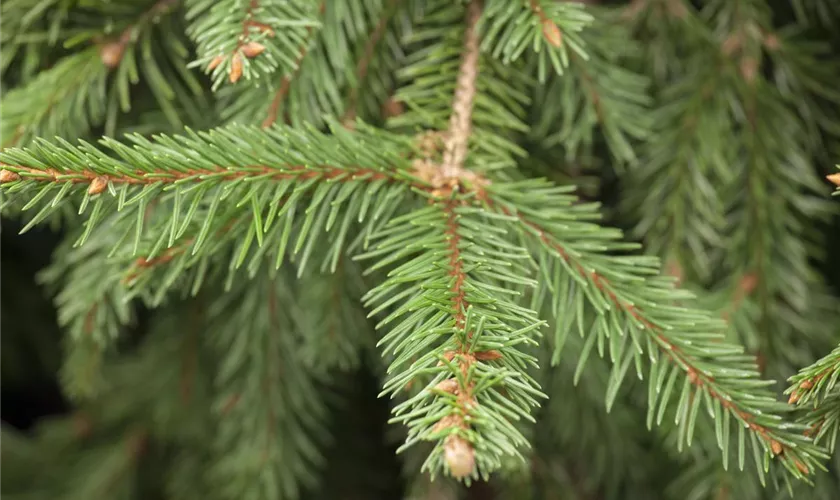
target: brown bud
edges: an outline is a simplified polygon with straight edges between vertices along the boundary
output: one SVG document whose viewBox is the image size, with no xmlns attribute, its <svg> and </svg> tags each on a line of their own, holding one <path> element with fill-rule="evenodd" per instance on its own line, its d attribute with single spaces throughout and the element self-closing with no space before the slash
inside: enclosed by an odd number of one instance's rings
<svg viewBox="0 0 840 500">
<path fill-rule="evenodd" d="M 208 65 L 208 70 L 212 70 L 219 66 L 224 60 L 225 58 L 226 57 L 222 54 L 218 54 Z"/>
<path fill-rule="evenodd" d="M 102 176 L 98 176 L 92 180 L 88 190 L 88 195 L 94 195 L 102 193 L 107 187 L 108 183 L 107 179 Z"/>
<path fill-rule="evenodd" d="M 100 47 L 100 56 L 101 60 L 105 66 L 112 69 L 117 67 L 121 61 L 125 49 L 125 45 L 118 41 L 105 44 Z"/>
<path fill-rule="evenodd" d="M 403 103 L 391 97 L 383 104 L 382 109 L 382 113 L 385 118 L 389 118 L 401 115 L 405 111 Z"/>
<path fill-rule="evenodd" d="M 779 455 L 783 452 L 783 448 L 781 444 L 777 441 L 775 440 L 771 440 L 771 449 L 774 455 Z"/>
<path fill-rule="evenodd" d="M 0 170 L 0 183 L 6 183 L 16 181 L 20 179 L 20 175 L 14 172 L 8 170 L 2 169 L 4 170 Z"/>
<path fill-rule="evenodd" d="M 447 361 L 451 362 L 455 356 L 455 352 L 453 351 L 448 351 L 443 354 L 444 359 Z M 443 366 L 445 363 L 443 361 L 439 361 L 437 365 L 438 366 Z"/>
<path fill-rule="evenodd" d="M 758 278 L 754 273 L 750 273 L 743 276 L 740 281 L 739 285 L 744 294 L 750 294 L 754 290 L 758 283 Z"/>
<path fill-rule="evenodd" d="M 698 379 L 699 377 L 696 369 L 692 368 L 691 367 L 688 371 L 688 378 L 690 382 L 691 383 L 696 385 L 698 383 Z"/>
<path fill-rule="evenodd" d="M 74 431 L 77 437 L 84 438 L 90 435 L 93 428 L 92 423 L 90 419 L 86 414 L 78 413 L 73 416 L 72 420 L 73 426 Z"/>
<path fill-rule="evenodd" d="M 451 393 L 455 393 L 458 391 L 459 387 L 457 380 L 453 379 L 447 379 L 442 381 L 435 386 L 435 389 L 445 392 Z"/>
<path fill-rule="evenodd" d="M 840 186 L 840 173 L 835 173 L 833 174 L 827 175 L 826 178 L 831 182 L 838 186 Z"/>
<path fill-rule="evenodd" d="M 763 43 L 766 48 L 771 51 L 777 50 L 780 46 L 780 42 L 777 35 L 770 33 L 763 39 Z"/>
<path fill-rule="evenodd" d="M 741 44 L 741 38 L 736 34 L 732 34 L 724 40 L 722 46 L 722 50 L 725 55 L 730 55 L 740 48 Z"/>
<path fill-rule="evenodd" d="M 744 79 L 748 84 L 754 81 L 758 72 L 758 61 L 754 58 L 750 57 L 746 57 L 741 60 L 740 69 L 741 73 Z"/>
<path fill-rule="evenodd" d="M 464 420 L 462 416 L 458 414 L 451 414 L 446 416 L 445 416 L 438 421 L 433 428 L 433 432 L 438 432 L 445 429 L 452 427 L 458 427 L 465 428 Z"/>
<path fill-rule="evenodd" d="M 562 47 L 562 34 L 557 25 L 550 19 L 544 18 L 542 22 L 542 32 L 549 44 L 557 48 Z"/>
<path fill-rule="evenodd" d="M 487 361 L 496 360 L 502 358 L 503 356 L 499 351 L 495 350 L 479 352 L 474 353 L 475 359 L 482 361 Z"/>
<path fill-rule="evenodd" d="M 239 80 L 242 75 L 242 61 L 239 53 L 237 53 L 232 56 L 230 67 L 229 78 L 231 83 L 235 83 Z"/>
<path fill-rule="evenodd" d="M 800 399 L 800 395 L 796 392 L 792 392 L 789 398 L 788 403 L 789 404 L 794 404 Z"/>
<path fill-rule="evenodd" d="M 810 471 L 806 465 L 800 461 L 799 460 L 795 460 L 795 465 L 800 472 L 805 475 L 808 475 Z"/>
<path fill-rule="evenodd" d="M 475 453 L 471 444 L 460 436 L 453 434 L 446 438 L 444 445 L 444 457 L 447 464 L 453 477 L 458 478 L 463 478 L 469 475 L 473 472 L 475 465 Z"/>
<path fill-rule="evenodd" d="M 249 42 L 241 47 L 243 53 L 246 57 L 251 58 L 255 57 L 261 53 L 265 50 L 265 46 L 259 43 L 255 42 Z"/>
<path fill-rule="evenodd" d="M 809 379 L 807 379 L 800 383 L 800 388 L 804 390 L 808 390 L 812 388 L 813 386 L 813 381 Z"/>
</svg>

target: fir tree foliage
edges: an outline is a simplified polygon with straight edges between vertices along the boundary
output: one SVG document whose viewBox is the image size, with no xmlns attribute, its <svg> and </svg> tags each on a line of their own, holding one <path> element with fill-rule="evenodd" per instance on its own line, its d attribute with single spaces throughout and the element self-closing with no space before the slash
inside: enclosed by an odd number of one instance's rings
<svg viewBox="0 0 840 500">
<path fill-rule="evenodd" d="M 10 38 L 9 58 L 25 58 L 58 40 L 81 45 L 4 96 L 2 168 L 2 210 L 25 219 L 24 231 L 48 222 L 63 223 L 68 237 L 41 278 L 54 289 L 60 322 L 69 335 L 62 379 L 66 393 L 92 416 L 41 433 L 69 443 L 47 466 L 57 469 L 73 461 L 78 484 L 51 484 L 88 499 L 130 490 L 142 456 L 159 456 L 167 466 L 165 491 L 174 498 L 298 498 L 319 482 L 332 378 L 357 365 L 372 344 L 385 362 L 381 395 L 393 399 L 392 421 L 406 428 L 399 452 L 423 454 L 421 471 L 470 483 L 510 474 L 521 478 L 525 461 L 551 469 L 555 458 L 539 455 L 557 441 L 595 446 L 593 438 L 533 429 L 537 418 L 573 418 L 556 378 L 564 373 L 590 397 L 598 390 L 609 414 L 629 433 L 643 423 L 673 449 L 699 458 L 675 488 L 718 470 L 752 468 L 762 485 L 808 482 L 821 470 L 840 429 L 839 350 L 793 377 L 790 403 L 814 407 L 796 423 L 745 343 L 786 368 L 803 360 L 789 357 L 781 344 L 810 326 L 821 343 L 832 336 L 835 299 L 809 267 L 815 252 L 805 222 L 832 215 L 809 161 L 820 147 L 805 131 L 826 131 L 834 116 L 822 104 L 838 102 L 811 50 L 798 50 L 796 35 L 775 35 L 765 1 L 711 1 L 701 13 L 682 0 L 636 2 L 620 12 L 544 0 L 402 1 L 158 0 L 140 8 L 113 2 L 42 2 L 32 9 L 13 1 L 4 5 L 4 22 L 22 34 L 43 27 L 48 35 Z M 526 138 L 572 159 L 603 145 L 632 182 L 648 187 L 630 197 L 651 256 L 601 221 L 600 204 L 579 199 L 573 187 L 527 176 Z M 207 130 L 88 140 L 101 127 L 112 133 L 142 80 L 171 126 L 211 88 L 220 124 Z M 149 336 L 132 355 L 121 352 L 138 303 L 160 313 Z M 650 58 L 636 56 L 630 34 L 661 41 L 680 28 L 687 59 L 675 62 L 653 41 Z M 97 8 L 108 12 L 106 37 L 100 25 L 68 35 L 67 21 Z M 3 446 L 24 465 L 43 452 L 10 434 Z M 108 406 L 139 372 L 150 381 L 128 404 Z M 596 448 L 598 477 L 606 477 L 607 452 Z M 641 478 L 616 473 L 619 480 L 646 488 Z M 735 296 L 744 308 L 720 315 Z M 203 82 L 186 67 L 200 67 L 212 81 Z M 195 46 L 195 55 L 180 44 L 184 31 Z M 23 495 L 26 485 L 13 483 L 8 491 Z M 774 71 L 760 71 L 766 52 Z M 670 23 L 648 22 L 666 11 Z M 722 70 L 701 78 L 710 64 Z M 814 303 L 823 315 L 809 318 Z"/>
<path fill-rule="evenodd" d="M 310 31 L 318 26 L 315 9 L 315 2 L 307 1 L 292 2 L 275 0 L 262 1 L 234 0 L 220 2 L 207 0 L 189 1 L 186 19 L 191 22 L 188 33 L 197 45 L 198 57 L 196 63 L 212 72 L 215 88 L 226 78 L 233 84 L 241 78 L 250 79 L 277 71 L 287 72 L 296 69 L 297 50 L 306 39 Z"/>
</svg>

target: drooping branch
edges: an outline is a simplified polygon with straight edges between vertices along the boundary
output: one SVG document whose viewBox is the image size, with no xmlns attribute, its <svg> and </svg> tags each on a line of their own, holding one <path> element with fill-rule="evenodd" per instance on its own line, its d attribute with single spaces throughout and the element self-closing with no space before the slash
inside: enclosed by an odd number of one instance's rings
<svg viewBox="0 0 840 500">
<path fill-rule="evenodd" d="M 443 178 L 458 179 L 461 175 L 468 148 L 471 125 L 472 110 L 476 94 L 476 80 L 478 76 L 479 43 L 476 25 L 481 13 L 481 8 L 478 0 L 472 0 L 467 6 L 463 53 L 452 108 L 449 131 L 444 142 L 443 164 L 439 167 Z M 461 256 L 458 216 L 455 211 L 459 201 L 452 199 L 442 204 L 446 219 L 446 232 L 449 273 L 451 277 L 450 302 L 456 330 L 463 331 L 465 326 L 465 314 L 469 304 L 466 299 L 464 283 L 467 278 Z M 462 343 L 455 352 L 448 353 L 448 357 L 459 366 L 462 376 L 442 382 L 449 385 L 458 396 L 459 414 L 439 420 L 435 430 L 443 430 L 452 426 L 468 429 L 469 425 L 464 418 L 475 404 L 467 375 L 475 358 Z M 454 477 L 463 478 L 473 473 L 475 466 L 475 452 L 473 444 L 457 433 L 449 433 L 444 444 L 444 457 Z M 463 332 L 465 338 L 469 340 L 470 332 Z"/>
<path fill-rule="evenodd" d="M 590 283 L 608 299 L 609 303 L 641 326 L 641 330 L 650 336 L 651 346 L 655 346 L 663 357 L 685 373 L 689 382 L 742 422 L 744 426 L 765 443 L 767 449 L 793 466 L 803 475 L 810 474 L 810 469 L 803 457 L 807 458 L 807 454 L 801 454 L 798 448 L 803 443 L 791 441 L 791 434 L 778 425 L 763 424 L 758 421 L 761 414 L 747 404 L 731 387 L 726 387 L 726 380 L 718 380 L 708 368 L 708 364 L 686 350 L 693 344 L 684 344 L 667 332 L 672 328 L 656 318 L 656 314 L 645 302 L 635 303 L 623 297 L 613 279 L 594 270 L 578 250 L 570 250 L 543 225 L 524 212 L 518 212 L 491 197 L 484 201 L 489 207 L 507 216 L 515 217 L 524 229 L 523 233 L 534 236 L 542 246 L 549 248 L 565 262 L 565 268 L 572 270 L 584 282 Z"/>
</svg>

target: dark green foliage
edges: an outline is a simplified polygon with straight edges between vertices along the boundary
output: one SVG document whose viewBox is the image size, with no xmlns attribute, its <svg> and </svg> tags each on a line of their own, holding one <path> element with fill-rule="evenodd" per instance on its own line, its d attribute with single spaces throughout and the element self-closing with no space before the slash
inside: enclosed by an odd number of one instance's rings
<svg viewBox="0 0 840 500">
<path fill-rule="evenodd" d="M 818 269 L 829 255 L 822 229 L 838 219 L 824 177 L 839 133 L 838 61 L 827 57 L 839 41 L 825 26 L 838 21 L 832 2 L 794 2 L 792 6 L 766 0 L 650 0 L 607 6 L 540 0 L 158 0 L 152 1 L 46 0 L 32 4 L 13 0 L 3 4 L 3 105 L 0 177 L 3 215 L 18 218 L 23 233 L 44 224 L 60 230 L 63 240 L 37 280 L 54 299 L 64 354 L 59 380 L 73 413 L 40 422 L 30 437 L 3 429 L 4 498 L 100 498 L 290 499 L 337 496 L 341 463 L 356 496 L 391 488 L 376 464 L 347 464 L 348 447 L 398 452 L 405 498 L 451 498 L 493 490 L 500 498 L 580 498 L 771 499 L 792 495 L 829 500 L 840 478 L 835 451 L 840 411 L 840 298 Z M 386 436 L 370 421 L 374 443 L 353 435 L 340 414 L 359 421 L 351 373 L 375 372 L 384 402 L 392 411 Z M 791 377 L 786 404 L 777 380 Z M 612 223 L 631 227 L 632 242 Z M 573 183 L 586 184 L 581 200 Z"/>
</svg>

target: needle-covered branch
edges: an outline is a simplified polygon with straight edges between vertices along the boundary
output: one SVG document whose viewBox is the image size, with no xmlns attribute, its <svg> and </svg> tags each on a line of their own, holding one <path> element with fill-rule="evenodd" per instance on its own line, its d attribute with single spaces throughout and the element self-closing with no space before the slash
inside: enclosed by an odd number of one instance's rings
<svg viewBox="0 0 840 500">
<path fill-rule="evenodd" d="M 393 325 L 378 343 L 392 359 L 384 392 L 393 396 L 413 385 L 421 389 L 394 409 L 395 421 L 404 422 L 410 430 L 404 448 L 425 440 L 436 444 L 424 467 L 434 474 L 445 468 L 456 478 L 482 477 L 499 468 L 504 455 L 519 455 L 527 443 L 517 427 L 517 420 L 531 420 L 530 410 L 542 395 L 526 370 L 536 359 L 519 349 L 534 343 L 533 336 L 541 324 L 534 313 L 514 303 L 518 293 L 503 287 L 534 284 L 523 264 L 529 256 L 521 249 L 511 245 L 481 210 L 471 207 L 466 200 L 453 194 L 451 200 L 439 200 L 394 219 L 376 237 L 374 247 L 360 258 L 378 258 L 372 269 L 391 268 L 385 281 L 367 294 L 364 301 L 373 308 L 371 315 L 391 311 L 377 326 Z"/>
<path fill-rule="evenodd" d="M 649 358 L 649 402 L 648 425 L 662 421 L 672 395 L 679 395 L 676 416 L 681 443 L 691 444 L 697 415 L 701 406 L 715 419 L 717 438 L 726 460 L 730 443 L 731 419 L 737 420 L 739 464 L 743 468 L 745 441 L 749 435 L 757 468 L 762 475 L 768 468 L 769 459 L 775 457 L 796 477 L 811 474 L 823 455 L 797 427 L 784 421 L 778 414 L 788 411 L 766 387 L 773 382 L 762 380 L 752 357 L 743 355 L 743 347 L 725 341 L 725 324 L 704 311 L 693 308 L 691 294 L 674 289 L 672 281 L 658 276 L 658 262 L 655 258 L 620 254 L 636 246 L 618 241 L 621 232 L 602 228 L 591 222 L 599 217 L 593 204 L 578 204 L 566 189 L 537 180 L 513 184 L 492 184 L 486 188 L 489 208 L 505 216 L 515 217 L 518 229 L 531 243 L 543 282 L 553 298 L 557 321 L 555 362 L 559 362 L 559 347 L 573 328 L 586 337 L 588 346 L 578 361 L 579 372 L 593 346 L 602 356 L 606 345 L 614 365 L 606 404 L 610 407 L 632 363 L 641 379 L 644 375 L 643 354 Z M 591 321 L 586 314 L 586 309 L 595 313 Z M 682 384 L 675 384 L 681 373 Z"/>
<path fill-rule="evenodd" d="M 201 85 L 193 74 L 186 69 L 187 51 L 178 33 L 177 2 L 170 0 L 159 0 L 154 2 L 148 1 L 132 8 L 89 12 L 85 14 L 99 20 L 95 29 L 89 29 L 73 38 L 73 43 L 91 45 L 63 57 L 51 67 L 42 71 L 34 78 L 6 92 L 2 99 L 3 118 L 0 130 L 3 148 L 26 145 L 35 137 L 52 139 L 57 136 L 70 141 L 85 136 L 98 127 L 104 127 L 106 134 L 113 134 L 116 129 L 118 117 L 130 111 L 139 92 L 135 87 L 142 81 L 151 93 L 153 100 L 169 124 L 180 128 L 185 123 L 202 123 L 202 118 L 196 108 L 205 104 Z M 99 34 L 105 29 L 116 30 L 116 34 Z"/>
<path fill-rule="evenodd" d="M 148 259 L 190 238 L 191 255 L 197 255 L 215 227 L 217 231 L 245 215 L 250 215 L 248 234 L 262 247 L 265 235 L 280 220 L 293 212 L 298 199 L 310 203 L 305 213 L 306 227 L 311 227 L 316 213 L 330 227 L 335 220 L 341 203 L 352 202 L 360 219 L 368 209 L 371 198 L 389 192 L 384 186 L 394 186 L 404 190 L 416 182 L 408 170 L 408 161 L 400 155 L 407 147 L 405 140 L 370 130 L 351 135 L 336 124 L 336 132 L 332 136 L 317 131 L 282 128 L 264 129 L 236 126 L 182 136 L 160 136 L 152 140 L 137 136 L 130 137 L 134 148 L 109 139 L 102 140 L 103 150 L 83 142 L 81 146 L 37 142 L 32 148 L 4 150 L 0 155 L 3 171 L 4 206 L 16 205 L 20 210 L 38 209 L 25 230 L 53 214 L 62 203 L 80 203 L 80 214 L 90 210 L 78 243 L 84 243 L 103 216 L 116 212 L 131 221 L 124 224 L 123 238 L 133 235 L 135 254 L 142 238 L 158 241 Z M 173 213 L 164 226 L 145 227 L 146 210 L 158 199 Z M 290 227 L 283 231 L 280 245 L 284 247 L 290 235 Z M 295 246 L 299 250 L 309 231 L 304 231 Z"/>
<path fill-rule="evenodd" d="M 345 100 L 354 55 L 367 41 L 368 34 L 365 28 L 376 22 L 383 9 L 379 1 L 353 0 L 342 2 L 323 1 L 318 2 L 317 12 L 319 27 L 309 28 L 305 37 L 294 51 L 295 69 L 286 73 L 277 72 L 260 80 L 256 86 L 236 86 L 220 91 L 222 116 L 225 120 L 249 122 L 258 121 L 264 126 L 283 123 L 288 123 L 298 126 L 314 125 L 320 127 L 326 125 L 325 118 L 343 116 L 349 103 Z M 397 4 L 396 8 L 404 15 L 406 6 Z"/>
<path fill-rule="evenodd" d="M 651 104 L 649 77 L 632 70 L 640 60 L 641 46 L 633 42 L 630 33 L 612 10 L 591 10 L 589 22 L 583 26 L 577 36 L 577 50 L 570 53 L 568 67 L 564 74 L 552 74 L 545 78 L 547 84 L 536 87 L 533 105 L 535 121 L 530 134 L 547 147 L 562 146 L 569 160 L 590 154 L 601 142 L 605 143 L 613 157 L 621 163 L 632 164 L 639 163 L 635 147 L 636 143 L 649 137 L 654 121 L 649 109 Z"/>
<path fill-rule="evenodd" d="M 218 88 L 225 79 L 236 84 L 243 76 L 247 80 L 277 73 L 286 74 L 296 70 L 299 64 L 297 60 L 298 48 L 307 41 L 310 31 L 318 25 L 317 3 L 309 0 L 188 0 L 186 19 L 191 22 L 188 33 L 197 44 L 198 56 L 197 63 L 213 74 L 214 88 Z"/>
<path fill-rule="evenodd" d="M 394 98 L 406 107 L 405 112 L 389 120 L 388 125 L 395 130 L 415 133 L 417 129 L 427 129 L 442 137 L 449 126 L 453 110 L 451 105 L 461 76 L 462 55 L 465 50 L 464 37 L 466 8 L 460 3 L 443 0 L 434 0 L 424 5 L 424 16 L 417 22 L 418 26 L 407 38 L 409 55 L 397 75 L 403 86 L 398 89 Z M 465 155 L 470 168 L 476 170 L 489 170 L 516 166 L 516 158 L 525 154 L 514 138 L 528 130 L 524 123 L 528 96 L 529 79 L 519 64 L 507 66 L 485 54 L 475 54 L 477 58 L 477 74 L 475 79 L 470 131 L 467 141 L 469 154 Z M 439 164 L 443 150 L 436 146 L 443 141 L 432 141 L 428 157 Z M 476 27 L 479 49 L 481 44 L 480 33 Z"/>
<path fill-rule="evenodd" d="M 326 411 L 321 387 L 298 355 L 294 320 L 283 305 L 292 300 L 291 291 L 282 280 L 273 280 L 265 268 L 255 280 L 242 281 L 230 291 L 220 295 L 207 311 L 213 325 L 210 331 L 210 342 L 217 351 L 219 362 L 215 372 L 214 382 L 216 398 L 213 404 L 216 430 L 212 445 L 211 484 L 218 489 L 221 498 L 298 498 L 303 487 L 313 485 L 317 480 L 317 471 L 323 460 L 318 446 L 326 440 L 325 415 Z"/>
<path fill-rule="evenodd" d="M 482 31 L 482 50 L 501 60 L 506 64 L 516 61 L 530 50 L 539 54 L 537 71 L 538 79 L 543 83 L 550 71 L 562 75 L 569 65 L 570 53 L 586 58 L 586 49 L 579 32 L 592 22 L 592 17 L 580 4 L 573 2 L 556 2 L 544 0 L 489 0 L 484 7 L 480 26 Z"/>
<path fill-rule="evenodd" d="M 840 372 L 840 345 L 829 354 L 801 371 L 790 379 L 791 385 L 786 392 L 790 395 L 789 402 L 794 403 L 805 411 L 801 421 L 809 427 L 806 433 L 817 442 L 824 442 L 830 450 L 834 451 L 840 429 Z"/>
</svg>

